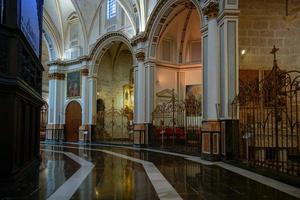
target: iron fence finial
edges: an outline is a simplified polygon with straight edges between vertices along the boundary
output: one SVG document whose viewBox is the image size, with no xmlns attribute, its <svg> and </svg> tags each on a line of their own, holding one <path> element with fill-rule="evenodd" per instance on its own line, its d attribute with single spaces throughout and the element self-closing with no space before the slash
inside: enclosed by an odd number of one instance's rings
<svg viewBox="0 0 300 200">
<path fill-rule="evenodd" d="M 276 48 L 275 44 L 274 46 L 273 44 L 273 48 L 271 52 L 269 53 L 274 55 L 274 61 L 276 61 L 276 54 L 278 50 L 279 52 L 279 48 Z"/>
</svg>

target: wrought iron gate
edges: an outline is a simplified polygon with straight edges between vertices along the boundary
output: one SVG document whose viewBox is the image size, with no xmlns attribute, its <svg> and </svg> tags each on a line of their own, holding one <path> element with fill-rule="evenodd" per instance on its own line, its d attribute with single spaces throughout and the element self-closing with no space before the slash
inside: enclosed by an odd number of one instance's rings
<svg viewBox="0 0 300 200">
<path fill-rule="evenodd" d="M 239 119 L 239 130 L 236 134 L 237 142 L 234 144 L 237 150 L 236 154 L 236 158 L 242 160 L 250 165 L 271 169 L 276 172 L 280 172 L 296 176 L 300 176 L 300 125 L 299 121 L 300 117 L 300 71 L 283 71 L 279 69 L 276 60 L 276 53 L 277 49 L 274 47 L 271 53 L 274 54 L 274 63 L 272 71 L 264 79 L 259 82 L 254 82 L 240 85 L 240 92 L 233 102 L 233 114 L 234 118 Z"/>
<path fill-rule="evenodd" d="M 98 111 L 97 116 L 96 136 L 95 140 L 99 142 L 103 142 L 123 144 L 132 144 L 133 142 L 133 129 L 132 118 L 133 114 L 132 111 L 126 108 L 124 109 L 116 109 L 114 106 L 114 101 L 111 108 L 103 110 Z"/>
<path fill-rule="evenodd" d="M 154 146 L 158 146 L 164 148 L 169 148 L 174 151 L 196 154 L 200 154 L 201 146 L 201 122 L 202 118 L 201 114 L 202 112 L 201 107 L 202 109 L 201 101 L 192 98 L 180 101 L 175 98 L 174 89 L 171 101 L 157 105 L 153 113 L 153 124 L 154 128 L 150 137 L 150 145 Z"/>
</svg>

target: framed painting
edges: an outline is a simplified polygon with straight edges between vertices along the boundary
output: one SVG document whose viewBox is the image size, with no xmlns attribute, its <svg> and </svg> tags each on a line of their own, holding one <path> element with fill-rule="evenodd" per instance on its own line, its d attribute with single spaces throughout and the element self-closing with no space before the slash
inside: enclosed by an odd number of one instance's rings
<svg viewBox="0 0 300 200">
<path fill-rule="evenodd" d="M 184 98 L 188 99 L 192 99 L 192 98 L 197 100 L 202 101 L 202 86 L 201 84 L 197 84 L 195 85 L 186 85 L 186 97 Z"/>
<path fill-rule="evenodd" d="M 74 71 L 76 72 L 71 72 L 67 74 L 67 98 L 73 98 L 80 97 L 81 95 L 81 76 L 80 71 Z"/>
</svg>

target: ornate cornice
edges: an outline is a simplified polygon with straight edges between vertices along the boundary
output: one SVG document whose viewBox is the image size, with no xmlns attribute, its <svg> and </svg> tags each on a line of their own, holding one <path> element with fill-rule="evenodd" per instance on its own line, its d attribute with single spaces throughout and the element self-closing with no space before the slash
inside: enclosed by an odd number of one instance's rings
<svg viewBox="0 0 300 200">
<path fill-rule="evenodd" d="M 88 76 L 89 72 L 89 70 L 87 69 L 82 69 L 81 71 L 81 75 L 84 76 Z"/>
<path fill-rule="evenodd" d="M 219 6 L 218 2 L 214 1 L 212 1 L 204 8 L 203 9 L 203 14 L 207 16 L 208 18 L 209 19 L 216 18 L 218 14 L 219 10 Z"/>
<path fill-rule="evenodd" d="M 85 61 L 87 61 L 90 59 L 86 56 L 82 56 L 78 58 L 77 59 L 64 61 L 59 59 L 57 60 L 51 61 L 46 64 L 49 66 L 49 67 L 55 65 L 65 66 L 79 64 Z"/>
<path fill-rule="evenodd" d="M 65 74 L 63 73 L 49 73 L 48 76 L 49 80 L 64 80 L 65 78 Z"/>
<path fill-rule="evenodd" d="M 138 51 L 135 55 L 138 61 L 141 62 L 145 60 L 145 52 L 141 51 L 139 53 Z"/>
</svg>

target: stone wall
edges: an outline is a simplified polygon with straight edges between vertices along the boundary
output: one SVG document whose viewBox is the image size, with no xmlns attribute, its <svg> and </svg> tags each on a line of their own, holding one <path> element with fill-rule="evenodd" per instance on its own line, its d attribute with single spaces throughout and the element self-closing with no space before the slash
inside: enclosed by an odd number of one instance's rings
<svg viewBox="0 0 300 200">
<path fill-rule="evenodd" d="M 123 86 L 129 83 L 129 79 L 130 69 L 133 67 L 132 62 L 132 55 L 125 53 L 121 53 L 116 60 L 113 67 L 113 59 L 111 55 L 105 54 L 100 64 L 100 67 L 98 73 L 98 86 L 97 86 L 99 94 L 98 98 L 104 99 L 105 107 L 108 108 L 112 108 L 112 100 L 114 100 L 114 106 L 118 109 L 123 108 Z"/>
<path fill-rule="evenodd" d="M 239 51 L 245 49 L 246 53 L 244 56 L 240 55 L 240 69 L 270 69 L 272 66 L 272 60 L 273 58 L 270 52 L 274 44 L 281 50 L 278 53 L 278 62 L 281 68 L 287 70 L 292 69 L 296 69 L 300 70 L 300 1 L 296 0 L 289 0 L 288 9 L 288 16 L 286 12 L 286 1 L 282 0 L 240 0 L 240 13 L 239 36 Z"/>
</svg>

